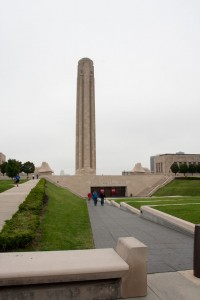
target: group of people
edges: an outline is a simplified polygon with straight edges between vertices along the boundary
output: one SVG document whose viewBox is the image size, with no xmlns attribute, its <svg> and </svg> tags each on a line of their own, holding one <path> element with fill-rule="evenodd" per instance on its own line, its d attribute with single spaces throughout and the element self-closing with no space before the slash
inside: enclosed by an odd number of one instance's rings
<svg viewBox="0 0 200 300">
<path fill-rule="evenodd" d="M 92 198 L 94 202 L 94 206 L 97 206 L 98 198 L 102 199 L 101 200 L 101 206 L 104 206 L 105 193 L 103 189 L 101 189 L 99 193 L 99 195 L 95 190 L 93 193 L 89 192 L 88 195 L 88 201 L 92 200 L 90 199 Z"/>
</svg>

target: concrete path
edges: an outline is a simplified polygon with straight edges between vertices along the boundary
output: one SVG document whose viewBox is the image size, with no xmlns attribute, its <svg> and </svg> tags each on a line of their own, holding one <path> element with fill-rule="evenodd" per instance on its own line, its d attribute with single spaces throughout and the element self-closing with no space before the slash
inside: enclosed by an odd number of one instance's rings
<svg viewBox="0 0 200 300">
<path fill-rule="evenodd" d="M 147 277 L 148 289 L 148 295 L 145 297 L 134 298 L 134 300 L 200 300 L 200 279 L 193 276 L 193 238 L 149 221 L 141 218 L 139 216 L 107 204 L 103 207 L 99 205 L 95 207 L 91 201 L 88 205 L 89 214 L 93 233 L 95 248 L 105 248 L 110 247 L 115 248 L 119 237 L 133 236 L 148 246 L 148 273 Z"/>
<path fill-rule="evenodd" d="M 33 179 L 35 180 L 30 180 L 24 183 L 19 185 L 18 187 L 16 186 L 2 193 L 0 193 L 0 231 L 1 231 L 4 225 L 5 221 L 11 219 L 13 214 L 17 211 L 20 204 L 24 201 L 26 197 L 30 192 L 32 188 L 34 188 L 38 181 L 37 179 Z"/>
<path fill-rule="evenodd" d="M 146 220 L 140 219 L 140 217 L 108 205 L 94 207 L 92 201 L 88 206 L 95 244 L 96 248 L 106 248 L 111 247 L 115 249 L 118 237 L 134 236 L 148 246 L 148 274 L 147 278 L 148 286 L 148 295 L 145 297 L 134 298 L 133 300 L 200 300 L 200 279 L 193 277 L 192 266 L 193 238 L 189 237 Z M 11 218 L 14 213 L 18 210 L 18 206 L 23 202 L 33 187 L 37 184 L 38 180 L 34 179 L 0 194 L 0 231 L 5 221 Z"/>
<path fill-rule="evenodd" d="M 131 298 L 134 300 L 200 300 L 200 279 L 196 278 L 192 275 L 192 271 L 187 271 L 185 272 L 174 272 L 166 273 L 148 274 L 147 279 L 148 289 L 146 297 L 141 297 Z"/>
<path fill-rule="evenodd" d="M 102 208 L 99 204 L 95 207 L 91 201 L 88 205 L 94 240 L 95 246 L 97 248 L 105 248 L 110 247 L 115 248 L 119 237 L 124 237 L 133 236 L 148 246 L 148 273 L 154 273 L 169 272 L 192 269 L 193 265 L 193 238 L 163 226 L 141 218 L 137 215 L 106 204 Z"/>
</svg>

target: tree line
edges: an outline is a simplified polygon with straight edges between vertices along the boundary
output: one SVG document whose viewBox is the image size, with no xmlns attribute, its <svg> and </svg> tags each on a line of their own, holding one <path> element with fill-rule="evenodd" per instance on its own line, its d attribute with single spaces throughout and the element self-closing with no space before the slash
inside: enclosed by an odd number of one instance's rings
<svg viewBox="0 0 200 300">
<path fill-rule="evenodd" d="M 29 161 L 23 163 L 14 159 L 8 159 L 8 161 L 7 162 L 3 162 L 0 166 L 0 170 L 4 177 L 5 173 L 8 177 L 13 178 L 15 178 L 19 173 L 24 172 L 28 177 L 28 174 L 33 173 L 34 173 L 35 169 L 35 167 L 33 163 Z"/>
<path fill-rule="evenodd" d="M 189 173 L 193 175 L 195 173 L 200 173 L 200 164 L 191 164 L 187 165 L 187 163 L 183 163 L 179 165 L 178 164 L 177 162 L 174 162 L 171 166 L 170 168 L 172 172 L 176 175 L 177 173 L 181 173 L 185 175 L 187 173 Z"/>
</svg>

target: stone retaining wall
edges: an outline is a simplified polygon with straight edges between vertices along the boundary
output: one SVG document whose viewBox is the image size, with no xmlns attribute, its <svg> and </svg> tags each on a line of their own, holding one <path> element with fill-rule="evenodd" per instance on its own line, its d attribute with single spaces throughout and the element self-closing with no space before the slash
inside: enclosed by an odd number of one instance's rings
<svg viewBox="0 0 200 300">
<path fill-rule="evenodd" d="M 38 299 L 47 300 L 51 299 L 64 300 L 64 299 L 75 300 L 112 299 L 143 296 L 147 295 L 147 247 L 136 239 L 130 237 L 126 238 L 119 238 L 116 250 L 110 248 L 104 249 L 57 251 L 0 253 L 0 300 L 34 300 Z"/>
</svg>

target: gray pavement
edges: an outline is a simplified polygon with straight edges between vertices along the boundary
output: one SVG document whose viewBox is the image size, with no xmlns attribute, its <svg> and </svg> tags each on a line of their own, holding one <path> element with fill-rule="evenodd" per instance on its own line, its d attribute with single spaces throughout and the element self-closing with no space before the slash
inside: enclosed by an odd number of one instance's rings
<svg viewBox="0 0 200 300">
<path fill-rule="evenodd" d="M 146 297 L 138 297 L 132 299 L 136 300 L 200 300 L 200 279 L 196 279 L 192 274 L 192 271 L 187 271 L 185 272 L 172 272 L 152 274 L 147 274 L 147 280 L 148 288 Z"/>
<path fill-rule="evenodd" d="M 30 180 L 24 183 L 19 185 L 18 187 L 16 186 L 2 193 L 0 193 L 0 231 L 1 231 L 4 225 L 5 221 L 11 219 L 13 214 L 17 211 L 20 204 L 24 201 L 26 197 L 30 192 L 32 188 L 34 188 L 38 181 L 37 179 L 33 179 L 35 180 Z"/>
<path fill-rule="evenodd" d="M 171 272 L 183 270 L 192 269 L 193 265 L 193 237 L 188 236 L 163 226 L 141 218 L 137 215 L 106 204 L 102 208 L 99 203 L 98 206 L 94 206 L 92 202 L 88 204 L 88 205 L 95 246 L 97 248 L 105 248 L 110 247 L 115 248 L 119 237 L 124 237 L 133 236 L 148 246 L 148 273 L 154 273 Z"/>
<path fill-rule="evenodd" d="M 145 297 L 134 298 L 134 300 L 200 300 L 200 279 L 194 277 L 192 272 L 193 242 L 193 238 L 143 219 L 138 216 L 109 205 L 94 207 L 92 201 L 88 206 L 91 223 L 96 248 L 105 248 L 110 247 L 115 248 L 118 237 L 134 236 L 148 246 L 148 273 L 147 277 L 148 289 L 148 295 Z M 23 202 L 33 187 L 37 184 L 38 180 L 34 179 L 0 194 L 0 231 L 6 219 L 10 219 L 17 210 L 19 205 Z"/>
<path fill-rule="evenodd" d="M 106 204 L 102 208 L 99 203 L 95 208 L 92 201 L 88 205 L 89 214 L 93 233 L 94 242 L 96 248 L 105 248 L 110 247 L 115 248 L 119 237 L 124 237 L 133 236 L 148 246 L 148 273 L 147 277 L 148 287 L 148 295 L 145 297 L 133 298 L 137 300 L 141 299 L 148 300 L 200 300 L 200 279 L 193 276 L 193 237 L 188 236 L 160 225 L 141 218 L 139 216 Z"/>
</svg>

